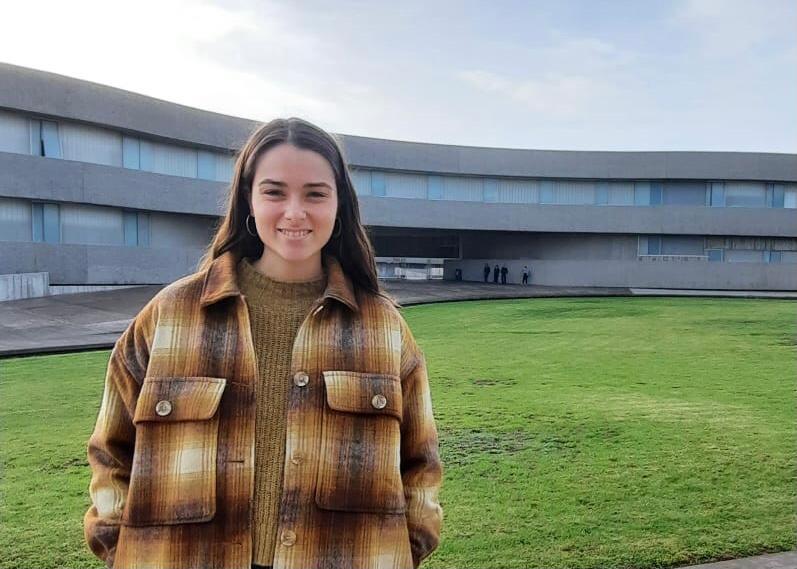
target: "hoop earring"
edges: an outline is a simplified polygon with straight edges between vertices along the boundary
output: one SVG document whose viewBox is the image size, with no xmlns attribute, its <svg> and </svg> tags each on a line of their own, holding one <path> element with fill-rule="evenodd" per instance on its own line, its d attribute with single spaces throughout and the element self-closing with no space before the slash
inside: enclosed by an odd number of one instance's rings
<svg viewBox="0 0 797 569">
<path fill-rule="evenodd" d="M 255 227 L 255 231 L 253 232 L 250 230 L 249 225 L 249 221 L 251 217 L 252 216 L 248 214 L 246 218 L 245 223 L 246 230 L 251 236 L 258 237 L 258 235 L 256 231 L 256 224 Z"/>
<path fill-rule="evenodd" d="M 337 236 L 335 233 L 334 228 L 333 231 L 332 238 L 335 239 L 340 237 L 342 233 L 342 223 L 341 223 L 339 218 L 337 216 L 335 221 L 338 231 Z"/>
</svg>

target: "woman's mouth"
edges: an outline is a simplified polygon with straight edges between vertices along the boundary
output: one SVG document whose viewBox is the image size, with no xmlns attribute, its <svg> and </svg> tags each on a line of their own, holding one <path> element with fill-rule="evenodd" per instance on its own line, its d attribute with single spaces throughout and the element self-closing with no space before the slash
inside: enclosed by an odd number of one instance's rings
<svg viewBox="0 0 797 569">
<path fill-rule="evenodd" d="M 299 240 L 303 239 L 308 236 L 311 232 L 311 230 L 298 230 L 278 229 L 279 232 L 284 235 L 287 239 L 294 240 Z"/>
</svg>

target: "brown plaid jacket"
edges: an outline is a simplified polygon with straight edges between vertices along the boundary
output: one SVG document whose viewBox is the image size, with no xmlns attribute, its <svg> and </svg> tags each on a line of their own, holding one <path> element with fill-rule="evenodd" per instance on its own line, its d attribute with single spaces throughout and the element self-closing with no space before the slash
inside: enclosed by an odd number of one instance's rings
<svg viewBox="0 0 797 569">
<path fill-rule="evenodd" d="M 85 537 L 92 552 L 114 568 L 183 569 L 199 568 L 250 569 L 252 560 L 251 519 L 254 479 L 256 361 L 245 299 L 236 285 L 236 256 L 231 251 L 218 257 L 208 269 L 183 278 L 164 288 L 143 308 L 115 344 L 110 356 L 100 411 L 87 448 L 92 474 L 89 488 L 92 504 L 84 518 Z M 425 359 L 395 304 L 384 298 L 357 292 L 334 257 L 324 256 L 328 285 L 298 330 L 292 352 L 284 473 L 274 569 L 347 568 L 407 569 L 416 566 L 438 546 L 443 512 L 438 500 L 442 472 Z"/>
</svg>

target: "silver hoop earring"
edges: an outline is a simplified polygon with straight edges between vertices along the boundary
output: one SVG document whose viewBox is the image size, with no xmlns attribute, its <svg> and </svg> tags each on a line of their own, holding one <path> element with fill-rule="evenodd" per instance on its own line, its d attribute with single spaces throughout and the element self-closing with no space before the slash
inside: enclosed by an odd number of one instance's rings
<svg viewBox="0 0 797 569">
<path fill-rule="evenodd" d="M 333 228 L 333 231 L 332 238 L 337 238 L 341 236 L 342 232 L 342 222 L 341 224 L 339 217 L 338 219 L 337 216 L 335 221 L 338 231 L 337 236 L 335 233 Z"/>
<path fill-rule="evenodd" d="M 255 232 L 251 231 L 249 225 L 249 221 L 251 217 L 252 216 L 248 214 L 245 221 L 245 226 L 247 231 L 251 236 L 258 237 L 256 230 L 256 224 L 255 227 Z"/>
</svg>

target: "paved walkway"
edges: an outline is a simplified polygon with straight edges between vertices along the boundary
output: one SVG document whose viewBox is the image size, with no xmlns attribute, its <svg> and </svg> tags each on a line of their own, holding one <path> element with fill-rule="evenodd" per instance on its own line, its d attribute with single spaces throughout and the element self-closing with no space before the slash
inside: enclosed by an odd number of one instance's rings
<svg viewBox="0 0 797 569">
<path fill-rule="evenodd" d="M 797 551 L 790 551 L 790 552 L 771 554 L 712 563 L 690 566 L 681 569 L 797 569 Z"/>
<path fill-rule="evenodd" d="M 88 293 L 67 294 L 13 301 L 0 302 L 0 357 L 18 355 L 110 348 L 132 319 L 141 309 L 163 286 L 158 285 Z M 503 285 L 461 281 L 385 281 L 382 286 L 404 306 L 423 303 L 468 300 L 541 297 L 620 296 L 681 296 L 725 296 L 797 298 L 797 292 L 699 291 L 663 289 L 636 289 L 632 288 L 527 286 L 513 284 Z"/>
</svg>

